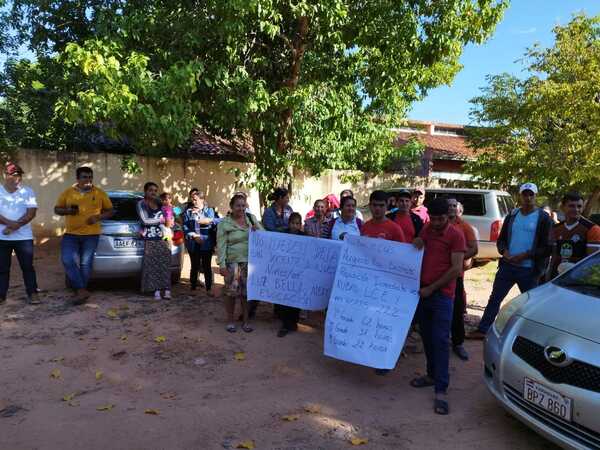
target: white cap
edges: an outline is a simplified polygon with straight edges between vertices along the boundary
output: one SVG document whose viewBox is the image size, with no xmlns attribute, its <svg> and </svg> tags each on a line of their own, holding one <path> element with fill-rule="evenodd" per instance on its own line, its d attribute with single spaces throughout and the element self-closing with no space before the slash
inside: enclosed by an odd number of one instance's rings
<svg viewBox="0 0 600 450">
<path fill-rule="evenodd" d="M 536 184 L 527 182 L 529 183 L 525 183 L 520 186 L 519 193 L 521 193 L 526 190 L 532 191 L 535 195 L 536 194 L 538 193 L 538 189 L 536 185 Z"/>
</svg>

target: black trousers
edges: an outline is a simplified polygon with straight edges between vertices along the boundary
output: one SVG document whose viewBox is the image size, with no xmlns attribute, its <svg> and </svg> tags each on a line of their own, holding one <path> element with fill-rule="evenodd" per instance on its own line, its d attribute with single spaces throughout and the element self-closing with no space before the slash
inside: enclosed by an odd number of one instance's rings
<svg viewBox="0 0 600 450">
<path fill-rule="evenodd" d="M 34 249 L 33 240 L 0 240 L 0 298 L 6 298 L 7 293 L 9 286 L 9 282 L 11 263 L 11 257 L 14 250 L 22 272 L 27 295 L 29 296 L 36 292 L 37 288 L 36 274 L 33 265 L 33 257 Z"/>
<path fill-rule="evenodd" d="M 464 293 L 464 281 L 462 277 L 456 279 L 456 287 L 451 328 L 452 345 L 454 346 L 463 345 L 465 338 L 464 316 L 466 308 L 466 299 Z"/>
<path fill-rule="evenodd" d="M 207 251 L 195 251 L 190 254 L 191 265 L 190 276 L 190 283 L 193 289 L 197 286 L 199 269 L 200 270 L 201 268 L 204 275 L 206 290 L 210 291 L 213 283 L 212 260 L 213 253 L 212 249 Z"/>
<path fill-rule="evenodd" d="M 283 328 L 293 331 L 297 329 L 297 324 L 299 320 L 300 312 L 301 311 L 299 308 L 276 304 L 274 306 L 275 314 L 281 319 Z"/>
</svg>

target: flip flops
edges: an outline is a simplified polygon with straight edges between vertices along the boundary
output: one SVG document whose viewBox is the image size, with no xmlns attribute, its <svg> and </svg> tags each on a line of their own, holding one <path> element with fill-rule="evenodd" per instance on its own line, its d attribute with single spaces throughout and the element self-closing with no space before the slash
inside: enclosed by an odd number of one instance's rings
<svg viewBox="0 0 600 450">
<path fill-rule="evenodd" d="M 226 326 L 226 331 L 227 331 L 231 333 L 235 333 L 237 330 L 236 325 L 231 323 Z"/>
<path fill-rule="evenodd" d="M 423 376 L 415 378 L 414 379 L 410 381 L 410 385 L 415 388 L 421 388 L 430 387 L 435 385 L 435 383 L 433 380 L 426 376 Z"/>
</svg>

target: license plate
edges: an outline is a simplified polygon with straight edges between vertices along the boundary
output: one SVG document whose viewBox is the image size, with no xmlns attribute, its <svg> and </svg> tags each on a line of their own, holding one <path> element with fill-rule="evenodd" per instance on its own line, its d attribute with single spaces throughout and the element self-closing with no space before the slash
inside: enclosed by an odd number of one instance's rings
<svg viewBox="0 0 600 450">
<path fill-rule="evenodd" d="M 524 382 L 524 390 L 523 395 L 525 400 L 566 421 L 571 421 L 572 405 L 572 399 L 568 398 L 553 390 L 529 378 L 525 377 Z"/>
<path fill-rule="evenodd" d="M 143 247 L 143 241 L 139 239 L 129 238 L 115 238 L 113 242 L 114 248 L 119 249 L 135 249 Z"/>
</svg>

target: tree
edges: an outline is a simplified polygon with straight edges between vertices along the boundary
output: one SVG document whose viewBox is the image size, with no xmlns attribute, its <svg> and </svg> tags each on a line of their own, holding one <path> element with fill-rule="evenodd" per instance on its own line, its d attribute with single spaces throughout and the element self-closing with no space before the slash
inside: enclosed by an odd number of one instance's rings
<svg viewBox="0 0 600 450">
<path fill-rule="evenodd" d="M 458 59 L 465 44 L 484 40 L 490 34 L 507 4 L 504 0 L 399 1 L 391 0 L 360 1 L 356 0 L 206 0 L 201 2 L 153 0 L 132 0 L 115 7 L 118 2 L 107 2 L 106 9 L 94 9 L 95 41 L 78 40 L 58 48 L 66 72 L 63 77 L 74 81 L 57 104 L 57 114 L 74 124 L 102 123 L 116 135 L 125 134 L 139 151 L 164 151 L 184 144 L 189 130 L 197 125 L 224 137 L 235 135 L 250 139 L 254 148 L 255 185 L 263 194 L 278 184 L 289 182 L 292 168 L 307 170 L 318 176 L 325 168 L 380 170 L 395 153 L 390 128 L 400 124 L 408 106 L 434 87 L 451 81 L 460 68 Z M 51 34 L 37 43 L 40 49 L 49 48 L 57 39 Z M 110 16 L 110 25 L 102 23 Z M 104 3 L 87 1 L 87 5 Z"/>
<path fill-rule="evenodd" d="M 468 166 L 468 170 L 484 179 L 507 186 L 523 180 L 536 182 L 541 190 L 554 199 L 569 190 L 578 190 L 588 195 L 587 212 L 600 194 L 600 16 L 589 18 L 578 14 L 568 25 L 554 27 L 555 43 L 553 47 L 544 49 L 537 45 L 527 51 L 525 59 L 529 76 L 523 80 L 506 73 L 488 77 L 488 85 L 482 91 L 482 95 L 471 100 L 473 107 L 471 113 L 479 127 L 470 128 L 469 143 L 479 151 L 477 160 Z"/>
</svg>

